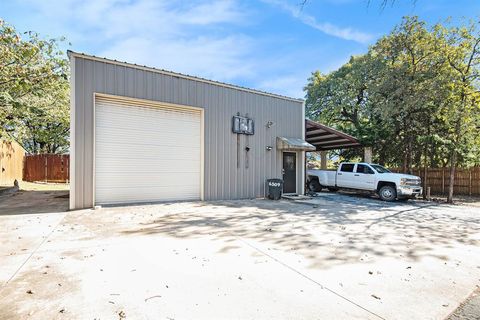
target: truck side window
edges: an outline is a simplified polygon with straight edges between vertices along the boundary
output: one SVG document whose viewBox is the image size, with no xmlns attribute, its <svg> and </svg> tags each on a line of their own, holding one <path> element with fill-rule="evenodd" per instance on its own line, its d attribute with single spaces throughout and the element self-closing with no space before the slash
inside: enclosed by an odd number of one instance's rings
<svg viewBox="0 0 480 320">
<path fill-rule="evenodd" d="M 367 165 L 359 164 L 357 166 L 356 172 L 359 173 L 370 174 L 374 174 L 373 170 L 369 167 Z"/>
<path fill-rule="evenodd" d="M 345 172 L 353 172 L 354 166 L 354 164 L 342 164 L 341 167 L 340 171 Z"/>
</svg>

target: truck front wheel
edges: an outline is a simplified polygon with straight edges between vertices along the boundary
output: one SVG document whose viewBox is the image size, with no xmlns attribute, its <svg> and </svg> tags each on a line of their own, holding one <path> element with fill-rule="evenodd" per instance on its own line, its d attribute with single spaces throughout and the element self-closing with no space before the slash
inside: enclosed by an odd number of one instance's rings
<svg viewBox="0 0 480 320">
<path fill-rule="evenodd" d="M 386 201 L 394 201 L 396 198 L 396 188 L 390 185 L 385 185 L 380 188 L 379 193 L 381 200 Z"/>
</svg>

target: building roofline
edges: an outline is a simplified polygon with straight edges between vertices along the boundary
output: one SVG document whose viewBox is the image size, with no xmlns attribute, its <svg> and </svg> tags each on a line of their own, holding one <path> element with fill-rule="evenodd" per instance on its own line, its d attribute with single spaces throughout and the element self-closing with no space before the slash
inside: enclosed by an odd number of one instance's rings
<svg viewBox="0 0 480 320">
<path fill-rule="evenodd" d="M 162 69 L 121 61 L 105 58 L 95 56 L 77 52 L 71 50 L 67 50 L 67 54 L 69 58 L 73 57 L 77 57 L 90 60 L 113 64 L 119 65 L 167 75 L 189 80 L 201 82 L 209 84 L 228 88 L 241 91 L 272 97 L 284 100 L 301 103 L 305 100 L 267 92 L 263 91 L 240 86 L 217 81 L 189 75 L 184 74 Z"/>
</svg>

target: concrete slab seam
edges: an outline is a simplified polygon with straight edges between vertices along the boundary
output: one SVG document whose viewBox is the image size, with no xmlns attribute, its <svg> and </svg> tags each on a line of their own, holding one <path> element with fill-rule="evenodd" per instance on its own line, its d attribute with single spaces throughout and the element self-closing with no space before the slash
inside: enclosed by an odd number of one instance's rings
<svg viewBox="0 0 480 320">
<path fill-rule="evenodd" d="M 323 285 L 314 279 L 285 263 L 269 254 L 249 243 L 243 239 L 237 236 L 231 235 L 241 242 L 262 254 L 268 257 L 283 266 L 287 268 L 301 276 L 306 279 L 312 282 L 331 293 L 344 300 L 367 312 L 380 319 L 385 320 L 385 318 L 379 315 L 372 311 L 371 311 L 357 303 L 335 291 Z"/>
<path fill-rule="evenodd" d="M 18 273 L 23 267 L 31 258 L 38 250 L 48 239 L 58 227 L 64 220 L 68 213 L 62 217 L 62 218 L 40 243 L 29 255 L 26 259 L 17 269 L 7 281 L 3 284 L 1 290 L 0 288 L 0 293 L 5 289 L 10 282 Z"/>
</svg>

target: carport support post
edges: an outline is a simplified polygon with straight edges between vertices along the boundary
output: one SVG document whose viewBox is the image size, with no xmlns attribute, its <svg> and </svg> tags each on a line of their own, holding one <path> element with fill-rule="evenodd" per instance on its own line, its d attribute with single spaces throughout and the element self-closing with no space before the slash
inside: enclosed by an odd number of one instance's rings
<svg viewBox="0 0 480 320">
<path fill-rule="evenodd" d="M 373 162 L 372 161 L 372 148 L 370 147 L 365 147 L 364 150 L 364 162 L 369 163 Z"/>
<path fill-rule="evenodd" d="M 326 168 L 327 170 L 327 151 L 320 151 L 320 159 L 321 169 L 325 170 Z"/>
</svg>

